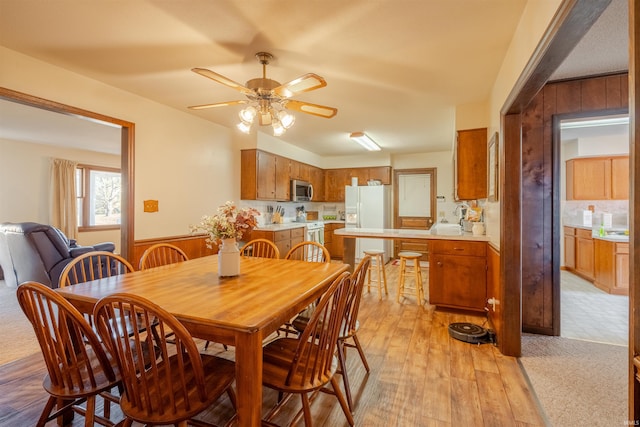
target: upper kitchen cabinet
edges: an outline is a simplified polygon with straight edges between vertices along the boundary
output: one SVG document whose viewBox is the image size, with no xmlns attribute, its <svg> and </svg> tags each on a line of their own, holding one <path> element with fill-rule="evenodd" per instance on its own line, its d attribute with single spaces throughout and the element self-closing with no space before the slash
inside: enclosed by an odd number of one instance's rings
<svg viewBox="0 0 640 427">
<path fill-rule="evenodd" d="M 606 157 L 590 157 L 569 159 L 566 163 L 566 200 L 627 200 L 629 196 L 629 156 L 608 156 Z"/>
<path fill-rule="evenodd" d="M 316 167 L 310 166 L 310 176 L 309 181 L 313 187 L 313 201 L 325 201 L 325 173 L 323 169 Z"/>
<path fill-rule="evenodd" d="M 241 199 L 248 200 L 269 200 L 282 201 L 290 199 L 290 168 L 289 159 L 259 150 L 241 150 Z"/>
<path fill-rule="evenodd" d="M 487 197 L 487 128 L 479 128 L 481 129 L 462 130 L 458 131 L 455 145 L 454 164 L 455 196 L 456 200 L 470 200 L 483 199 Z"/>
<path fill-rule="evenodd" d="M 345 198 L 345 186 L 350 184 L 348 169 L 329 169 L 325 171 L 325 201 L 330 202 L 344 202 Z"/>
</svg>

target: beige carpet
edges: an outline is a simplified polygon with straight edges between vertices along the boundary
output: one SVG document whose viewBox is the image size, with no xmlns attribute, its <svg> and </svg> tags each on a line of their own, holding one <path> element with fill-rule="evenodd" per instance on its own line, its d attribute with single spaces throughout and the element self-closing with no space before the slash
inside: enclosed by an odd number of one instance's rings
<svg viewBox="0 0 640 427">
<path fill-rule="evenodd" d="M 4 281 L 0 281 L 0 323 L 1 327 L 0 340 L 0 365 L 40 351 L 33 329 L 18 304 L 16 297 L 15 288 L 10 288 L 5 285 Z"/>
<path fill-rule="evenodd" d="M 618 426 L 627 425 L 627 390 L 628 350 L 626 346 L 618 346 L 565 338 L 527 334 L 523 334 L 521 363 L 526 372 L 551 425 L 555 427 L 587 426 Z"/>
</svg>

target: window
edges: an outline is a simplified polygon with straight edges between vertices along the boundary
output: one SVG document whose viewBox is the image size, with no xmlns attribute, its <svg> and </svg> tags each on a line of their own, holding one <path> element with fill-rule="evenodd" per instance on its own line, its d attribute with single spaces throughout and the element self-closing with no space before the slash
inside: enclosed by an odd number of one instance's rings
<svg viewBox="0 0 640 427">
<path fill-rule="evenodd" d="M 121 173 L 119 169 L 85 165 L 78 165 L 76 172 L 77 206 L 78 226 L 79 230 L 96 229 L 120 229 L 121 217 L 121 192 L 122 184 Z"/>
</svg>

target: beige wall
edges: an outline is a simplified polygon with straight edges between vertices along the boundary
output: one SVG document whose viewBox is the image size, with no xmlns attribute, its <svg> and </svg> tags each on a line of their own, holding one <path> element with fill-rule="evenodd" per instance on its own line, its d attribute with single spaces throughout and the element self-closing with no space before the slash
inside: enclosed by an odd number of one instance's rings
<svg viewBox="0 0 640 427">
<path fill-rule="evenodd" d="M 50 224 L 49 199 L 50 165 L 53 158 L 65 159 L 98 166 L 113 167 L 120 168 L 120 157 L 96 152 L 0 139 L 0 206 L 0 222 L 34 222 L 46 224 Z M 80 232 L 77 240 L 80 245 L 90 245 L 101 242 L 109 241 L 116 243 L 116 251 L 120 251 L 120 230 L 114 231 Z"/>
</svg>

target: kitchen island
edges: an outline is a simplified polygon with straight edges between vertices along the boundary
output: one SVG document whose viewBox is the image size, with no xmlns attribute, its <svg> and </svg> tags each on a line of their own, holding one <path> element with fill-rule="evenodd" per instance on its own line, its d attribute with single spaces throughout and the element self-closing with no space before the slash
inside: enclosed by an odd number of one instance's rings
<svg viewBox="0 0 640 427">
<path fill-rule="evenodd" d="M 451 308 L 484 312 L 487 301 L 487 244 L 489 237 L 485 235 L 475 236 L 470 233 L 465 233 L 458 235 L 434 235 L 428 230 L 393 229 L 344 228 L 335 230 L 334 234 L 342 237 L 344 242 L 343 257 L 343 262 L 349 264 L 352 270 L 355 263 L 356 238 L 400 239 L 404 241 L 429 241 L 430 247 L 429 303 L 433 305 Z"/>
</svg>

